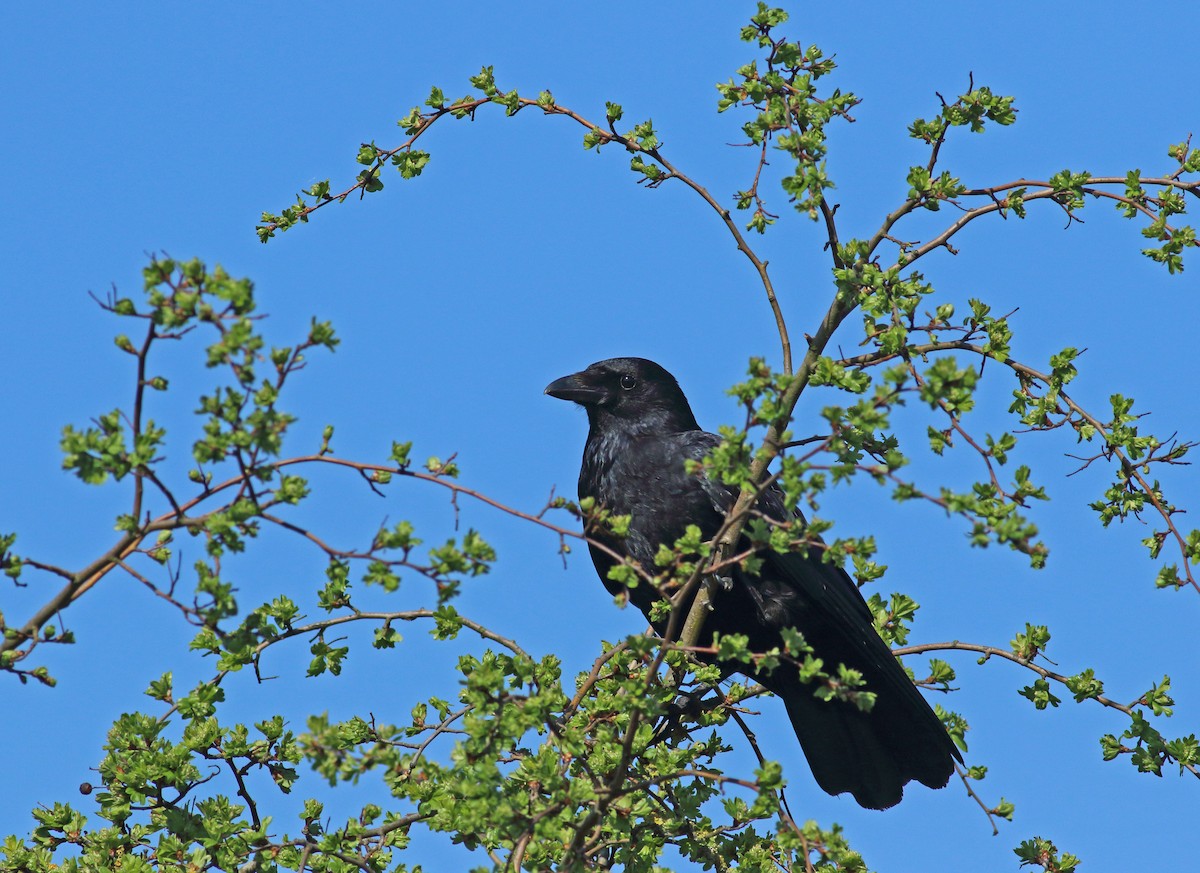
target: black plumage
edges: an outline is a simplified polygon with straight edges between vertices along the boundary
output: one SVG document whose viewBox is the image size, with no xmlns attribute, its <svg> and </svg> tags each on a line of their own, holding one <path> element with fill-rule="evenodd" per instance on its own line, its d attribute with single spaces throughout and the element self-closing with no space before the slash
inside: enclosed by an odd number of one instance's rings
<svg viewBox="0 0 1200 873">
<path fill-rule="evenodd" d="M 784 701 L 789 717 L 818 784 L 829 794 L 851 793 L 862 807 L 884 809 L 900 801 L 905 783 L 915 780 L 935 789 L 945 786 L 960 756 L 945 729 L 874 628 L 871 613 L 851 577 L 810 548 L 810 554 L 760 552 L 763 563 L 757 574 L 735 569 L 730 586 L 717 592 L 700 641 L 707 646 L 714 632 L 747 634 L 753 652 L 782 645 L 781 628 L 796 627 L 829 670 L 840 663 L 860 671 L 877 700 L 869 713 L 845 701 L 819 699 L 788 664 L 755 678 Z M 545 393 L 584 406 L 590 424 L 579 480 L 579 498 L 593 497 L 601 507 L 632 518 L 626 537 L 592 533 L 609 549 L 628 556 L 652 573 L 659 545 L 672 545 L 690 523 L 698 526 L 706 540 L 716 534 L 738 490 L 685 468 L 686 459 L 702 460 L 721 439 L 701 430 L 675 378 L 655 362 L 637 358 L 617 358 L 596 363 L 578 373 L 554 381 Z M 615 560 L 602 547 L 589 547 L 598 574 L 614 596 L 626 590 L 607 576 Z M 760 498 L 756 510 L 780 522 L 788 517 L 778 489 L 771 489 Z M 634 604 L 646 614 L 658 595 L 644 583 L 626 591 Z M 729 671 L 745 670 L 743 665 L 728 664 Z"/>
</svg>

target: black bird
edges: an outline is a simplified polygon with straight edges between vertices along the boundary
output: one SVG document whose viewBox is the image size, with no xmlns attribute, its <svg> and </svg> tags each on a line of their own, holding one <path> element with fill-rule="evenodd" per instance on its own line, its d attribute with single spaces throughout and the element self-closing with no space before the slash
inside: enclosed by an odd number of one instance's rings
<svg viewBox="0 0 1200 873">
<path fill-rule="evenodd" d="M 784 701 L 792 724 L 818 785 L 829 794 L 851 793 L 861 806 L 881 810 L 900 802 L 904 785 L 914 779 L 932 788 L 945 787 L 960 756 L 946 730 L 874 628 L 871 614 L 855 583 L 842 568 L 823 561 L 815 548 L 808 555 L 761 551 L 762 564 L 757 574 L 735 568 L 730 586 L 717 592 L 699 644 L 708 645 L 713 632 L 747 634 L 752 652 L 782 646 L 781 628 L 795 627 L 830 671 L 840 663 L 860 671 L 877 700 L 869 713 L 847 701 L 817 699 L 814 685 L 802 683 L 795 668 L 783 664 L 770 674 L 752 676 Z M 694 523 L 708 540 L 717 533 L 738 489 L 685 469 L 685 460 L 702 460 L 721 439 L 701 430 L 675 378 L 658 364 L 642 358 L 613 358 L 552 382 L 545 393 L 584 406 L 590 423 L 579 480 L 579 497 L 593 497 L 599 506 L 632 519 L 626 537 L 591 533 L 609 548 L 655 573 L 654 557 L 661 544 L 671 545 Z M 614 597 L 624 592 L 645 614 L 660 596 L 645 583 L 628 590 L 607 577 L 616 560 L 602 549 L 590 544 L 592 559 L 602 581 Z M 756 510 L 780 522 L 788 517 L 776 488 L 760 496 Z M 729 671 L 746 671 L 745 665 L 728 664 Z"/>
</svg>

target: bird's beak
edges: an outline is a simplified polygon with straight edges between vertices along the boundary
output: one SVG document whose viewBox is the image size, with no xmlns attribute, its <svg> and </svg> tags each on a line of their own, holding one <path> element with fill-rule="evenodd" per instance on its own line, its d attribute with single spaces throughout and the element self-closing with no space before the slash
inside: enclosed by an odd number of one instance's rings
<svg viewBox="0 0 1200 873">
<path fill-rule="evenodd" d="M 602 388 L 590 385 L 581 378 L 582 374 L 577 373 L 555 380 L 546 387 L 544 393 L 556 398 L 574 402 L 585 406 L 595 404 L 603 400 L 607 393 Z"/>
</svg>

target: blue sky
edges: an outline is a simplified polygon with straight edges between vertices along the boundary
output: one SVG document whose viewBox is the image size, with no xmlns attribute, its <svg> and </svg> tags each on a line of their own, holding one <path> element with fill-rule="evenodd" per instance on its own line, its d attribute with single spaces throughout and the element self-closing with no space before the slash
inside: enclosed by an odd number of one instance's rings
<svg viewBox="0 0 1200 873">
<path fill-rule="evenodd" d="M 417 8 L 304 4 L 5 7 L 0 13 L 0 149 L 8 206 L 0 238 L 3 306 L 0 531 L 18 530 L 20 552 L 78 567 L 108 548 L 129 484 L 86 487 L 61 470 L 59 431 L 128 402 L 132 373 L 110 338 L 121 329 L 86 294 L 138 290 L 148 252 L 200 258 L 254 279 L 271 338 L 291 343 L 314 315 L 333 320 L 343 341 L 335 355 L 316 355 L 285 405 L 300 416 L 294 451 L 309 451 L 330 421 L 342 456 L 383 460 L 392 440 L 414 440 L 418 457 L 457 453 L 465 483 L 516 507 L 538 511 L 553 488 L 572 494 L 586 425 L 582 414 L 541 395 L 545 383 L 600 358 L 629 354 L 654 358 L 676 373 L 704 426 L 740 420 L 727 388 L 754 354 L 778 361 L 773 323 L 753 273 L 713 214 L 681 186 L 637 187 L 621 154 L 583 152 L 580 129 L 565 120 L 482 111 L 475 122 L 439 125 L 426 138 L 433 159 L 421 178 L 323 212 L 264 247 L 253 234 L 260 211 L 285 207 L 295 191 L 325 177 L 349 185 L 359 142 L 400 143 L 396 122 L 436 84 L 457 97 L 482 64 L 493 64 L 501 88 L 551 89 L 560 103 L 600 119 L 606 99 L 623 104 L 629 123 L 652 117 L 671 160 L 724 199 L 747 184 L 754 170 L 732 115 L 717 116 L 714 86 L 754 54 L 735 37 L 753 4 L 523 4 L 518 14 L 487 4 L 449 2 Z M 904 127 L 974 82 L 1017 97 L 1018 124 L 975 137 L 962 132 L 943 149 L 943 166 L 977 186 L 1074 169 L 1106 175 L 1170 170 L 1166 148 L 1200 127 L 1200 60 L 1188 39 L 1189 4 L 1155 3 L 1151 28 L 1118 3 L 1013 4 L 793 5 L 789 33 L 838 57 L 832 84 L 863 97 L 854 122 L 831 130 L 829 168 L 844 235 L 866 236 L 905 197 L 907 167 L 925 158 Z M 955 638 L 1002 646 L 1029 620 L 1051 626 L 1051 655 L 1067 673 L 1092 665 L 1116 698 L 1128 701 L 1170 672 L 1178 703 L 1173 734 L 1192 733 L 1200 719 L 1195 592 L 1155 592 L 1137 523 L 1102 531 L 1087 506 L 1106 484 L 1099 468 L 1071 477 L 1073 443 L 1062 433 L 1022 438 L 1015 460 L 1034 465 L 1054 500 L 1034 512 L 1053 552 L 1044 572 L 1005 551 L 968 549 L 961 525 L 924 506 L 897 507 L 867 482 L 831 493 L 822 508 L 848 534 L 876 533 L 888 574 L 882 587 L 910 591 L 923 605 L 913 641 Z M 1132 854 L 1153 845 L 1158 869 L 1189 870 L 1200 844 L 1188 815 L 1197 787 L 1171 774 L 1160 780 L 1100 759 L 1097 737 L 1124 724 L 1094 704 L 1037 713 L 1015 690 L 1031 680 L 1015 667 L 960 657 L 957 707 L 972 721 L 970 762 L 989 765 L 984 798 L 1013 800 L 1018 816 L 995 837 L 961 787 L 912 791 L 900 808 L 876 814 L 818 792 L 776 706 L 765 703 L 760 732 L 787 765 L 797 815 L 838 822 L 877 870 L 1016 869 L 1011 846 L 1037 833 L 1082 856 L 1090 872 L 1124 870 Z M 1155 434 L 1200 437 L 1193 330 L 1200 319 L 1196 261 L 1175 278 L 1140 255 L 1139 227 L 1092 203 L 1074 228 L 1053 208 L 1032 209 L 1027 222 L 980 221 L 922 267 L 947 302 L 979 297 L 1014 315 L 1015 354 L 1037 366 L 1065 345 L 1087 347 L 1074 395 L 1102 414 L 1113 391 L 1136 397 Z M 57 689 L 4 684 L 0 736 L 0 833 L 28 832 L 32 805 L 77 798 L 116 714 L 151 704 L 140 692 L 166 668 L 196 681 L 209 669 L 185 648 L 191 631 L 131 581 L 111 576 L 67 615 L 80 643 L 49 655 Z M 483 528 L 502 558 L 493 575 L 470 585 L 460 608 L 579 670 L 600 644 L 641 628 L 640 617 L 613 608 L 585 559 L 562 569 L 554 539 L 479 506 L 463 506 L 463 524 Z M 394 652 L 355 651 L 341 680 L 302 680 L 303 645 L 276 657 L 277 680 L 258 687 L 245 675 L 230 690 L 232 711 L 250 720 L 283 710 L 299 729 L 307 711 L 402 720 L 419 694 L 453 694 L 452 656 L 412 629 Z M 381 520 L 411 518 L 431 541 L 451 535 L 454 519 L 444 495 L 405 481 L 381 499 L 339 477 L 321 477 L 305 518 L 346 545 L 365 544 Z M 819 226 L 787 214 L 762 241 L 794 336 L 813 329 L 832 292 Z M 310 599 L 324 564 L 298 542 L 272 536 L 235 571 L 247 606 L 281 588 Z M 150 413 L 172 430 L 167 453 L 182 471 L 196 427 L 195 396 L 209 385 L 194 343 L 163 355 L 173 389 Z M 964 456 L 936 462 L 920 447 L 926 414 L 914 408 L 905 421 L 924 482 L 961 482 L 975 471 Z M 0 609 L 11 623 L 41 604 L 51 583 L 30 575 L 28 590 L 0 589 Z M 418 840 L 412 859 L 442 870 L 483 861 Z M 1184 508 L 1198 489 L 1195 470 L 1178 467 L 1163 482 Z M 1003 410 L 1012 386 L 995 372 L 985 392 Z M 432 594 L 413 582 L 402 605 L 422 605 Z M 1013 426 L 980 411 L 978 431 Z M 347 811 L 374 789 L 346 791 Z M 837 339 L 854 349 L 853 317 Z"/>
</svg>

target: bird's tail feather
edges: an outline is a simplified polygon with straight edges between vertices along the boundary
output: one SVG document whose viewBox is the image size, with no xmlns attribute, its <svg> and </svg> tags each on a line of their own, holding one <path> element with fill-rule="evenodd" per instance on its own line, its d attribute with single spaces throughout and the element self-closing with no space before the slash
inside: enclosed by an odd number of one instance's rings
<svg viewBox="0 0 1200 873">
<path fill-rule="evenodd" d="M 885 809 L 900 802 L 906 782 L 917 780 L 932 788 L 940 788 L 946 784 L 952 771 L 952 762 L 946 751 L 947 736 L 939 723 L 918 719 L 885 703 L 868 713 L 845 701 L 819 699 L 813 695 L 814 687 L 802 683 L 796 678 L 771 682 L 769 688 L 784 700 L 792 724 L 817 782 L 829 794 L 851 793 L 860 805 L 874 809 Z"/>
</svg>

